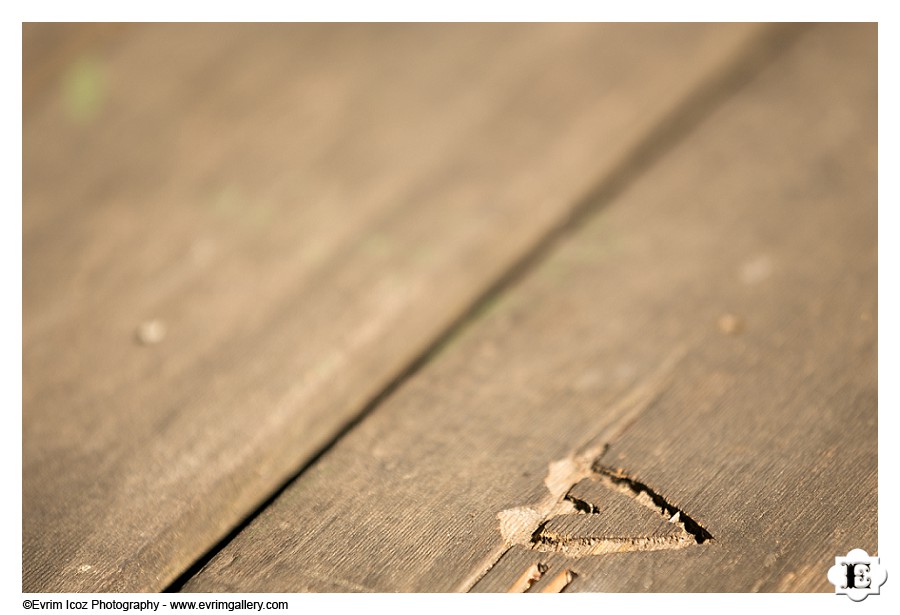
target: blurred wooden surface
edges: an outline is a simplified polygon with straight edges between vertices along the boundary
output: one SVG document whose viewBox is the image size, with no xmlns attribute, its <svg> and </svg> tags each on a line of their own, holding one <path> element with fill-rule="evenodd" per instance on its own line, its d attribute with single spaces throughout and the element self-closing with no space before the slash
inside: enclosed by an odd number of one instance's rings
<svg viewBox="0 0 900 615">
<path fill-rule="evenodd" d="M 874 26 L 824 27 L 802 36 L 788 56 L 782 51 L 801 29 L 755 25 L 26 25 L 24 29 L 23 384 L 23 591 L 159 591 L 173 582 L 308 463 L 310 467 L 187 586 L 199 590 L 431 590 L 499 587 L 531 565 L 535 552 L 505 548 L 496 513 L 546 498 L 546 464 L 643 406 L 651 407 L 601 458 L 651 483 L 715 536 L 714 543 L 622 557 L 663 556 L 622 589 L 665 588 L 666 567 L 687 559 L 701 567 L 708 547 L 719 560 L 754 542 L 729 533 L 747 525 L 748 510 L 720 492 L 726 483 L 761 491 L 767 469 L 807 484 L 811 495 L 822 485 L 811 469 L 842 469 L 843 455 L 811 459 L 795 435 L 798 427 L 826 451 L 841 434 L 821 417 L 864 416 L 852 429 L 857 487 L 834 483 L 833 501 L 862 501 L 860 521 L 839 537 L 823 538 L 827 520 L 792 538 L 808 542 L 807 559 L 845 539 L 874 549 L 874 499 L 875 189 Z M 689 485 L 667 473 L 651 438 L 679 465 L 719 463 Z M 721 446 L 693 456 L 692 423 L 721 421 Z M 586 562 L 564 588 L 616 590 Z M 814 501 L 782 503 L 780 514 L 813 513 Z M 777 550 L 759 589 L 785 566 Z M 621 514 L 649 522 L 625 500 Z M 805 574 L 789 589 L 817 588 Z M 590 217 L 599 199 L 609 211 Z M 664 542 L 682 536 L 665 527 Z M 689 141 L 668 153 L 683 132 Z"/>
<path fill-rule="evenodd" d="M 877 551 L 877 361 L 876 38 L 871 24 L 815 27 L 581 228 L 295 482 L 185 586 L 185 591 L 506 591 L 540 575 L 531 591 L 831 591 L 827 567 L 854 547 Z"/>
<path fill-rule="evenodd" d="M 36 57 L 57 68 L 58 84 L 35 86 L 24 117 L 24 588 L 138 590 L 163 588 L 328 442 L 522 254 L 571 211 L 578 199 L 708 76 L 727 67 L 759 31 L 757 26 L 242 26 L 147 25 L 100 37 L 95 50 L 73 26 L 78 45 L 57 43 Z M 148 348 L 134 342 L 140 323 L 159 321 L 166 338 Z M 82 49 L 63 63 L 54 50 Z"/>
</svg>

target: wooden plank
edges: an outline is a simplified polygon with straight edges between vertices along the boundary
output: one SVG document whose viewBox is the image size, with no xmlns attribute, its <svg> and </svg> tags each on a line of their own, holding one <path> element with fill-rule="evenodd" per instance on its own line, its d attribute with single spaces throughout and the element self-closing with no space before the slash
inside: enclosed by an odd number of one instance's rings
<svg viewBox="0 0 900 615">
<path fill-rule="evenodd" d="M 876 361 L 876 168 L 876 28 L 872 23 L 816 26 L 562 245 L 297 480 L 184 587 L 186 591 L 322 591 L 337 585 L 377 591 L 537 591 L 544 582 L 561 591 L 833 591 L 824 574 L 836 557 L 855 547 L 877 550 Z M 621 494 L 680 527 L 693 538 L 667 550 L 636 542 L 623 552 L 588 554 L 540 549 L 542 526 L 564 513 L 567 497 L 600 498 L 601 489 Z M 645 535 L 637 517 L 625 507 L 615 514 L 631 537 Z M 619 534 L 619 528 L 605 527 L 598 538 Z"/>
<path fill-rule="evenodd" d="M 769 30 L 757 25 L 248 25 L 138 24 L 109 44 L 84 46 L 59 69 L 60 87 L 37 87 L 24 115 L 23 305 L 23 589 L 27 591 L 138 591 L 164 588 L 339 433 L 495 281 L 570 213 L 598 176 L 611 172 L 707 79 L 730 65 Z M 35 58 L 60 58 L 46 38 Z M 44 70 L 26 58 L 25 79 Z"/>
</svg>

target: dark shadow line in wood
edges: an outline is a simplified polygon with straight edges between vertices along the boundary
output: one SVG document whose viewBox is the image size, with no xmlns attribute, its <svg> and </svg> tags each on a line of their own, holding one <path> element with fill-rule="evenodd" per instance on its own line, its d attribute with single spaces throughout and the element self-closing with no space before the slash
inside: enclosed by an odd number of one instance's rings
<svg viewBox="0 0 900 615">
<path fill-rule="evenodd" d="M 568 501 L 571 502 L 576 511 L 586 514 L 596 514 L 600 512 L 596 506 L 584 500 L 577 498 L 569 493 L 563 498 Z"/>
<path fill-rule="evenodd" d="M 516 285 L 550 255 L 559 243 L 608 205 L 648 168 L 676 145 L 712 112 L 736 93 L 796 41 L 807 26 L 795 24 L 777 24 L 769 28 L 746 46 L 733 62 L 703 83 L 661 120 L 646 135 L 623 159 L 574 205 L 571 210 L 543 235 L 492 283 L 401 371 L 282 485 L 166 588 L 162 592 L 177 592 L 211 560 L 226 545 L 248 526 L 296 480 L 323 457 L 329 450 L 441 351 L 467 327 L 478 320 L 479 314 L 498 297 Z"/>
<path fill-rule="evenodd" d="M 643 483 L 627 475 L 620 469 L 612 469 L 595 463 L 591 469 L 596 473 L 609 478 L 614 484 L 626 487 L 636 496 L 642 493 L 649 497 L 665 516 L 673 517 L 677 515 L 686 532 L 691 535 L 698 545 L 713 540 L 712 534 L 705 528 L 680 509 L 667 501 L 664 497 Z"/>
</svg>

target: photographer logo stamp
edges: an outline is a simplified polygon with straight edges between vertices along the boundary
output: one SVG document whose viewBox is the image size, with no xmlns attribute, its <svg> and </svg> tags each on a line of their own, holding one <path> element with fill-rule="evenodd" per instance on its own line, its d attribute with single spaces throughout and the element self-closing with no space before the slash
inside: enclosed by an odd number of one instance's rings
<svg viewBox="0 0 900 615">
<path fill-rule="evenodd" d="M 871 594 L 880 594 L 880 588 L 885 582 L 887 578 L 887 572 L 880 564 L 880 557 L 869 556 L 867 552 L 861 549 L 853 549 L 844 557 L 836 557 L 834 566 L 829 569 L 827 576 L 829 581 L 835 585 L 835 594 L 840 595 L 846 595 L 852 600 L 858 602 L 863 600 Z"/>
</svg>

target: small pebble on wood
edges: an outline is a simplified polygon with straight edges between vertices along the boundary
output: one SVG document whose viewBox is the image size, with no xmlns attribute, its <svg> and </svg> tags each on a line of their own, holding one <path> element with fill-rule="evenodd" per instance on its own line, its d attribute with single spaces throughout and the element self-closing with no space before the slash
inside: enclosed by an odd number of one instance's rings
<svg viewBox="0 0 900 615">
<path fill-rule="evenodd" d="M 717 323 L 719 329 L 723 334 L 730 335 L 734 335 L 740 332 L 743 327 L 743 323 L 740 318 L 732 314 L 725 314 L 720 316 Z"/>
<path fill-rule="evenodd" d="M 139 325 L 136 331 L 136 337 L 138 342 L 145 346 L 149 346 L 158 344 L 165 338 L 166 332 L 166 326 L 160 319 L 154 319 L 143 322 Z"/>
</svg>

